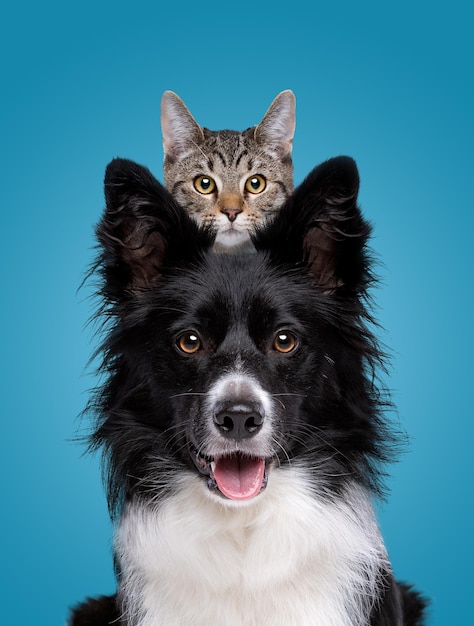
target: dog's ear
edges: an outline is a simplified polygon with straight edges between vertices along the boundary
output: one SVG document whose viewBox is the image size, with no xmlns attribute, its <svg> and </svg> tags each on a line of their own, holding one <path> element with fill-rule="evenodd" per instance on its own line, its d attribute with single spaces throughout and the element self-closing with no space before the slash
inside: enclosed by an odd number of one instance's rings
<svg viewBox="0 0 474 626">
<path fill-rule="evenodd" d="M 131 161 L 116 158 L 107 166 L 105 178 L 105 192 L 106 208 L 96 232 L 102 251 L 100 263 L 105 278 L 106 296 L 113 300 L 119 300 L 127 296 L 151 288 L 157 284 L 166 265 L 176 266 L 189 261 L 212 244 L 213 234 L 201 229 L 173 199 L 169 193 L 153 176 L 149 170 Z"/>
<path fill-rule="evenodd" d="M 357 294 L 365 289 L 368 278 L 368 264 L 366 244 L 372 228 L 363 218 L 357 204 L 359 177 L 357 167 L 353 159 L 346 157 L 338 157 L 329 160 L 316 167 L 296 189 L 273 221 L 254 236 L 254 244 L 257 249 L 268 250 L 274 261 L 281 264 L 305 264 L 316 284 L 329 293 L 341 292 Z"/>
</svg>

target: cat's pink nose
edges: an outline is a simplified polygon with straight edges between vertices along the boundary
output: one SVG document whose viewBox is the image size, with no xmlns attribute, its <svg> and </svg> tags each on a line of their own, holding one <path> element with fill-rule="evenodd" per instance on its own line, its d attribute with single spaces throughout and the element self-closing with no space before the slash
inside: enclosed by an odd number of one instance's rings
<svg viewBox="0 0 474 626">
<path fill-rule="evenodd" d="M 243 209 L 235 208 L 227 208 L 225 207 L 221 209 L 222 213 L 226 214 L 230 222 L 234 222 L 237 217 L 237 215 L 241 213 Z"/>
</svg>

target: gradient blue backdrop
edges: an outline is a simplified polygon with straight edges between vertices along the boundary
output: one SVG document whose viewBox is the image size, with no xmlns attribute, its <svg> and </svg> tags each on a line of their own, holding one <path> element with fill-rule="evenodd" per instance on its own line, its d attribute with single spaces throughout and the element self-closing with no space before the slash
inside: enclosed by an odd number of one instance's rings
<svg viewBox="0 0 474 626">
<path fill-rule="evenodd" d="M 432 598 L 430 625 L 471 624 L 472 551 L 473 341 L 472 273 L 473 223 L 473 67 L 472 22 L 465 2 L 435 3 L 411 1 L 308 3 L 216 3 L 102 2 L 24 2 L 0 12 L 1 113 L 0 158 L 2 339 L 1 482 L 1 622 L 10 626 L 63 624 L 67 606 L 87 595 L 114 590 L 110 550 L 111 536 L 97 458 L 81 457 L 82 448 L 71 440 L 86 427 L 77 419 L 95 379 L 85 367 L 93 347 L 92 332 L 84 326 L 92 309 L 87 289 L 75 294 L 92 255 L 93 227 L 103 208 L 102 179 L 106 163 L 117 155 L 148 165 L 160 179 L 162 158 L 159 106 L 164 89 L 178 91 L 203 126 L 243 129 L 259 121 L 275 94 L 291 87 L 297 96 L 297 129 L 294 148 L 295 178 L 298 183 L 315 164 L 333 155 L 348 154 L 357 160 L 362 178 L 361 205 L 375 227 L 374 247 L 382 260 L 378 318 L 387 331 L 381 337 L 393 350 L 392 386 L 401 424 L 412 437 L 406 453 L 391 470 L 389 501 L 379 508 L 381 523 L 397 576 L 414 582 Z"/>
</svg>

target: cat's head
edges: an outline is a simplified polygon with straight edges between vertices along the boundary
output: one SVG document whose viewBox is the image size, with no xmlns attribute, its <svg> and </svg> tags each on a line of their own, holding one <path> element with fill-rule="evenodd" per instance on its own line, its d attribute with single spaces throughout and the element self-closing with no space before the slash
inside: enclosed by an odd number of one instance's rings
<svg viewBox="0 0 474 626">
<path fill-rule="evenodd" d="M 230 130 L 212 131 L 199 125 L 195 120 L 181 99 L 173 92 L 167 91 L 162 95 L 161 118 L 164 154 L 164 176 L 166 186 L 180 205 L 184 207 L 198 223 L 209 226 L 216 230 L 215 250 L 232 251 L 251 246 L 250 233 L 265 221 L 273 216 L 293 190 L 293 167 L 291 156 L 295 122 L 295 96 L 289 89 L 280 93 L 274 100 L 260 123 L 242 132 Z"/>
</svg>

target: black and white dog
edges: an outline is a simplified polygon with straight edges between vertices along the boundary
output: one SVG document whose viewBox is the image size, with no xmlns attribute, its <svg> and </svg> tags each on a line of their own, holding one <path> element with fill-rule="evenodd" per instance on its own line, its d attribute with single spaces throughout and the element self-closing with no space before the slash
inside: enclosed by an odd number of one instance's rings
<svg viewBox="0 0 474 626">
<path fill-rule="evenodd" d="M 198 227 L 145 168 L 129 161 L 114 159 L 105 173 L 106 211 L 96 231 L 102 250 L 98 266 L 101 278 L 102 313 L 109 325 L 103 347 L 106 382 L 91 403 L 99 417 L 91 445 L 103 448 L 108 474 L 108 498 L 117 522 L 115 553 L 118 581 L 118 595 L 90 600 L 72 610 L 71 626 L 118 624 L 125 626 L 341 626 L 422 625 L 425 603 L 415 591 L 395 581 L 370 500 L 380 490 L 379 465 L 389 457 L 391 438 L 383 417 L 384 399 L 375 382 L 381 355 L 369 327 L 372 321 L 366 304 L 372 279 L 367 243 L 370 228 L 357 207 L 358 173 L 354 160 L 342 156 L 321 164 L 301 184 L 273 222 L 254 236 L 255 253 L 223 255 L 212 252 L 213 234 Z"/>
</svg>

